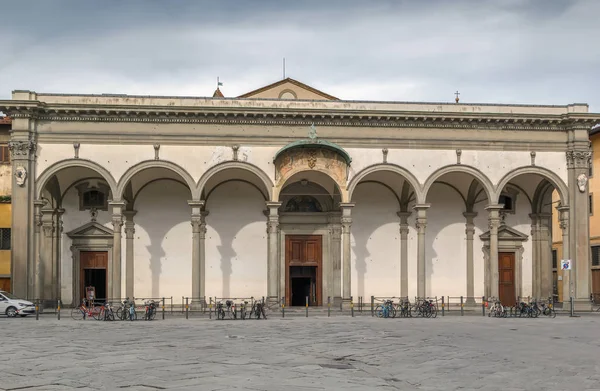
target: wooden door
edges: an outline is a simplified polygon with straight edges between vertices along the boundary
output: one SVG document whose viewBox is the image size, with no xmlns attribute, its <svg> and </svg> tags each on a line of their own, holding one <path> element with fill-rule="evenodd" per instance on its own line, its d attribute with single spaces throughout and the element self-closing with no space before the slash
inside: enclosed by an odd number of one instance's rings
<svg viewBox="0 0 600 391">
<path fill-rule="evenodd" d="M 315 284 L 316 288 L 315 297 L 317 305 L 322 305 L 322 300 L 321 296 L 322 288 L 322 236 L 318 235 L 286 235 L 285 250 L 285 272 L 286 290 L 285 296 L 286 305 L 289 306 L 291 302 L 291 287 L 290 268 L 296 266 L 309 267 L 313 267 L 317 270 L 315 274 L 316 278 Z"/>
<path fill-rule="evenodd" d="M 498 253 L 499 269 L 499 299 L 504 306 L 514 306 L 516 301 L 515 288 L 515 253 Z"/>
<path fill-rule="evenodd" d="M 8 292 L 11 292 L 11 289 L 10 278 L 0 278 L 0 290 Z"/>
<path fill-rule="evenodd" d="M 109 277 L 107 272 L 108 264 L 108 252 L 82 251 L 80 253 L 80 290 L 81 298 L 85 298 L 85 271 L 90 269 L 97 270 L 105 270 L 106 274 L 104 292 L 108 293 L 108 279 Z"/>
<path fill-rule="evenodd" d="M 600 304 L 600 269 L 593 269 L 592 272 L 592 293 L 596 304 Z"/>
</svg>

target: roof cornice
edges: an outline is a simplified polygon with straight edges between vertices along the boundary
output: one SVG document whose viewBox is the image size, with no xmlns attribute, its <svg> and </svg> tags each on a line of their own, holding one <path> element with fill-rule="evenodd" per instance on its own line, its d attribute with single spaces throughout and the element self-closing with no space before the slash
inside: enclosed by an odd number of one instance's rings
<svg viewBox="0 0 600 391">
<path fill-rule="evenodd" d="M 36 101 L 26 101 L 10 100 L 0 102 L 0 110 L 13 118 L 31 118 L 43 121 L 86 122 L 139 122 L 209 124 L 301 125 L 336 126 L 394 127 L 435 128 L 483 128 L 507 130 L 563 130 L 576 127 L 588 129 L 600 122 L 600 114 L 587 113 L 545 114 L 516 114 L 494 113 L 449 112 L 398 111 L 382 110 L 352 110 L 313 108 L 281 108 L 200 106 L 150 106 L 116 105 L 52 104 Z"/>
</svg>

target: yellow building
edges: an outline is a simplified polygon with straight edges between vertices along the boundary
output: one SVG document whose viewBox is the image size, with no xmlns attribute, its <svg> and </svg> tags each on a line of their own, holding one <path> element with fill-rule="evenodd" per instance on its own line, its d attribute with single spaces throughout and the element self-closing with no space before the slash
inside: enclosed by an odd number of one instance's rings
<svg viewBox="0 0 600 391">
<path fill-rule="evenodd" d="M 592 160 L 589 170 L 589 217 L 590 215 L 589 227 L 591 259 L 591 292 L 596 303 L 600 303 L 600 123 L 590 130 L 590 142 L 592 153 Z M 560 269 L 562 257 L 562 231 L 559 225 L 558 217 L 560 213 L 553 207 L 553 222 L 552 226 L 553 246 L 552 257 L 553 261 L 554 293 L 555 297 L 562 297 L 562 273 L 565 273 Z M 559 197 L 556 191 L 553 192 L 553 205 L 559 206 Z"/>
<path fill-rule="evenodd" d="M 12 170 L 8 145 L 10 139 L 11 119 L 6 117 L 0 117 L 0 290 L 11 291 L 11 199 Z"/>
</svg>

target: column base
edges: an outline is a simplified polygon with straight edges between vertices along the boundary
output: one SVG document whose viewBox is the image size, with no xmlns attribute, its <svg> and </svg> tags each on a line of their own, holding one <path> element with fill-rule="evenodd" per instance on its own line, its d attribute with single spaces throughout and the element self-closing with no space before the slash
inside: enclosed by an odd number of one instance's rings
<svg viewBox="0 0 600 391">
<path fill-rule="evenodd" d="M 476 306 L 480 306 L 480 304 L 477 304 L 477 303 L 474 297 L 467 297 L 465 300 L 464 305 L 467 306 L 471 307 Z"/>
<path fill-rule="evenodd" d="M 272 309 L 275 307 L 280 307 L 281 305 L 281 300 L 280 298 L 275 296 L 270 296 L 272 297 L 266 297 L 265 300 L 267 307 Z"/>
</svg>

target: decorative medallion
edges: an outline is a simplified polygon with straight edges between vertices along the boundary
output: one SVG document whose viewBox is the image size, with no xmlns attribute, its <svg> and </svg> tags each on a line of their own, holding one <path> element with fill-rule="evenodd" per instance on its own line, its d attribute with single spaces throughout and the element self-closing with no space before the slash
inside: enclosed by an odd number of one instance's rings
<svg viewBox="0 0 600 391">
<path fill-rule="evenodd" d="M 23 187 L 25 184 L 27 176 L 27 171 L 25 167 L 21 166 L 17 166 L 15 170 L 14 177 L 15 175 L 17 185 Z"/>
<path fill-rule="evenodd" d="M 577 178 L 577 184 L 580 192 L 583 193 L 586 191 L 586 187 L 588 180 L 587 176 L 586 175 L 582 173 Z"/>
</svg>

